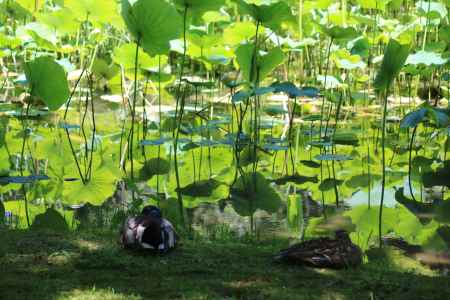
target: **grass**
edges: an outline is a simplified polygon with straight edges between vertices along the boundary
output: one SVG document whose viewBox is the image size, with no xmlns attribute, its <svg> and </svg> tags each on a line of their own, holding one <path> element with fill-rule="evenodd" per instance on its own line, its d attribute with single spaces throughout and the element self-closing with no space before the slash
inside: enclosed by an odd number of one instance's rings
<svg viewBox="0 0 450 300">
<path fill-rule="evenodd" d="M 242 241 L 238 240 L 209 241 L 204 239 L 184 240 L 180 247 L 166 256 L 158 256 L 127 252 L 116 246 L 117 236 L 111 233 L 75 232 L 61 234 L 25 231 L 0 230 L 0 299 L 226 299 L 450 299 L 450 281 L 448 277 L 440 276 L 419 266 L 405 257 L 389 260 L 385 258 L 366 263 L 361 268 L 342 271 L 319 270 L 271 263 L 271 256 L 281 247 L 286 246 L 286 242 L 279 241 L 269 242 Z"/>
</svg>

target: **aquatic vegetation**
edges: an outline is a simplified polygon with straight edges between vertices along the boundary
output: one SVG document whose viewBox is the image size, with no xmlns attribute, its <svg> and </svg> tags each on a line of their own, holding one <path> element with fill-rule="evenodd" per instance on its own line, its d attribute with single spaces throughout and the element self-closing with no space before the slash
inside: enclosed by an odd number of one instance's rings
<svg viewBox="0 0 450 300">
<path fill-rule="evenodd" d="M 258 236 L 264 231 L 304 239 L 346 228 L 355 243 L 365 250 L 377 243 L 381 248 L 383 236 L 390 233 L 426 248 L 445 250 L 449 242 L 445 229 L 449 224 L 448 209 L 449 197 L 450 99 L 448 2 L 442 1 L 385 1 L 357 0 L 353 1 L 211 0 L 31 1 L 0 1 L 0 56 L 2 69 L 0 79 L 0 223 L 19 228 L 56 223 L 55 214 L 60 214 L 69 228 L 76 228 L 79 220 L 70 218 L 82 208 L 92 206 L 101 224 L 111 226 L 146 204 L 158 205 L 173 217 L 177 227 L 191 233 L 198 229 L 194 219 L 195 212 L 207 208 L 217 224 L 240 229 L 239 234 Z M 310 213 L 318 205 L 320 214 Z"/>
</svg>

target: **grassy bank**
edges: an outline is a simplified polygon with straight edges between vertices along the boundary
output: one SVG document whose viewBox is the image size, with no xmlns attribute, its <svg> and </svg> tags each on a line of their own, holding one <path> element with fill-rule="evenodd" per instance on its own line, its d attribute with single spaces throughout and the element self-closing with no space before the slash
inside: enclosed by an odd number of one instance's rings
<svg viewBox="0 0 450 300">
<path fill-rule="evenodd" d="M 393 258 L 369 262 L 355 270 L 338 271 L 318 270 L 273 264 L 270 256 L 286 243 L 282 242 L 272 242 L 184 240 L 181 247 L 164 257 L 129 253 L 116 246 L 116 236 L 108 233 L 71 233 L 63 234 L 0 230 L 0 299 L 276 299 L 450 299 L 450 281 L 448 277 L 441 277 L 398 255 Z"/>
</svg>

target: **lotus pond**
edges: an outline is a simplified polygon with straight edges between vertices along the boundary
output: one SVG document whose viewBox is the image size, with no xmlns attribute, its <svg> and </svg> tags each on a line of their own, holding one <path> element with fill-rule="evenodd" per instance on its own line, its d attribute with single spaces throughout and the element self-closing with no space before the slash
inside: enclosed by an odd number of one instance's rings
<svg viewBox="0 0 450 300">
<path fill-rule="evenodd" d="M 376 0 L 265 1 L 249 0 L 56 1 L 4 0 L 0 2 L 1 101 L 0 106 L 0 225 L 11 229 L 41 229 L 61 231 L 91 229 L 116 230 L 127 216 L 139 212 L 144 204 L 158 205 L 184 236 L 251 238 L 259 240 L 302 240 L 330 234 L 340 228 L 351 233 L 352 241 L 365 250 L 383 246 L 383 236 L 398 237 L 431 253 L 447 257 L 450 246 L 450 119 L 449 26 L 448 1 Z M 449 260 L 436 263 L 449 266 Z"/>
</svg>

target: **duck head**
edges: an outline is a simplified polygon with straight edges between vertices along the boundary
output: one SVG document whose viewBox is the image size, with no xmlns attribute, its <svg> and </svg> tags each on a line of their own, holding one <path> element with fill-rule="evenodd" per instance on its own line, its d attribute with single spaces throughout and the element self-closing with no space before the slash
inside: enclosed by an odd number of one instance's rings
<svg viewBox="0 0 450 300">
<path fill-rule="evenodd" d="M 142 211 L 141 214 L 145 216 L 148 216 L 160 219 L 162 216 L 161 210 L 158 207 L 151 205 L 147 206 L 145 206 Z"/>
</svg>

